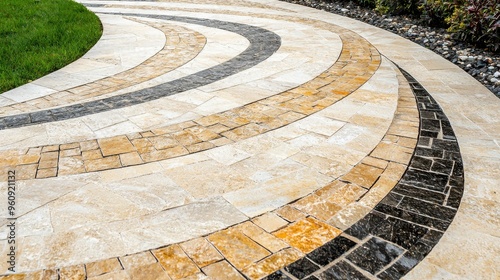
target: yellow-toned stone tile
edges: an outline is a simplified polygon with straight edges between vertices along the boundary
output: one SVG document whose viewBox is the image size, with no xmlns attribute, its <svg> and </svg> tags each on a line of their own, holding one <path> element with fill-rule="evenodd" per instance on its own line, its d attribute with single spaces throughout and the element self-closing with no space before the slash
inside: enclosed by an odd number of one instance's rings
<svg viewBox="0 0 500 280">
<path fill-rule="evenodd" d="M 280 239 L 277 238 L 251 222 L 248 221 L 238 225 L 233 228 L 241 232 L 268 250 L 272 252 L 276 252 L 282 249 L 286 248 L 290 246 Z"/>
<path fill-rule="evenodd" d="M 91 277 L 88 277 L 87 280 L 119 280 L 134 280 L 136 279 L 132 279 L 125 270 L 118 270 L 120 271 L 115 271 L 100 275 Z"/>
<path fill-rule="evenodd" d="M 281 208 L 274 211 L 276 213 L 283 218 L 290 222 L 294 222 L 301 219 L 307 217 L 305 216 L 307 215 L 300 211 L 295 208 L 288 205 L 286 205 Z"/>
<path fill-rule="evenodd" d="M 217 123 L 217 124 L 212 125 L 206 128 L 209 130 L 217 134 L 219 134 L 226 131 L 230 130 L 230 128 L 221 124 Z"/>
<path fill-rule="evenodd" d="M 32 147 L 34 148 L 29 148 L 28 152 L 25 154 L 41 154 L 42 148 L 43 147 Z"/>
<path fill-rule="evenodd" d="M 80 148 L 80 143 L 76 142 L 74 143 L 64 144 L 60 145 L 60 150 L 69 150 L 77 148 Z"/>
<path fill-rule="evenodd" d="M 21 180 L 34 179 L 36 176 L 36 174 L 38 166 L 37 164 L 29 164 L 27 165 L 20 165 L 15 168 L 16 174 L 16 180 Z"/>
<path fill-rule="evenodd" d="M 162 135 L 158 136 L 152 137 L 147 138 L 157 150 L 166 149 L 174 147 L 180 144 L 179 143 L 179 142 L 174 139 L 173 137 L 166 135 Z"/>
<path fill-rule="evenodd" d="M 339 206 L 344 207 L 355 201 L 356 201 L 361 197 L 367 192 L 367 190 L 363 188 L 353 184 L 346 184 L 338 189 L 337 191 L 326 198 L 328 201 L 334 203 Z"/>
<path fill-rule="evenodd" d="M 371 156 L 387 160 L 392 161 L 403 164 L 407 164 L 410 160 L 413 153 L 413 149 L 408 148 L 400 146 L 396 144 L 392 144 L 384 142 L 381 142 L 375 149 L 371 154 Z"/>
<path fill-rule="evenodd" d="M 145 131 L 147 132 L 142 132 L 140 133 L 143 138 L 146 138 L 155 136 L 155 135 L 154 133 L 150 131 Z"/>
<path fill-rule="evenodd" d="M 195 274 L 199 272 L 199 270 L 195 263 L 186 255 L 179 245 L 174 245 L 159 249 L 153 251 L 153 253 L 156 257 L 167 273 L 172 279 L 179 279 Z"/>
<path fill-rule="evenodd" d="M 179 280 L 208 280 L 212 279 L 210 278 L 203 273 L 201 272 L 194 274 L 187 277 L 185 277 Z"/>
<path fill-rule="evenodd" d="M 181 132 L 172 133 L 172 135 L 176 141 L 177 140 L 181 145 L 188 146 L 197 143 L 201 142 L 201 140 L 192 133 L 191 133 L 187 131 L 179 131 Z"/>
<path fill-rule="evenodd" d="M 221 260 L 223 259 L 222 255 L 204 238 L 198 238 L 179 244 L 182 248 L 187 254 L 199 267 L 203 267 Z"/>
<path fill-rule="evenodd" d="M 187 128 L 186 131 L 193 134 L 202 141 L 207 141 L 215 139 L 221 136 L 217 133 L 213 132 L 213 131 L 200 126 L 195 126 L 193 127 Z"/>
<path fill-rule="evenodd" d="M 47 169 L 39 169 L 37 172 L 36 178 L 39 179 L 52 177 L 56 177 L 57 175 L 57 168 L 49 168 Z"/>
<path fill-rule="evenodd" d="M 400 137 L 397 143 L 397 144 L 402 146 L 405 147 L 409 148 L 414 149 L 417 143 L 417 139 L 404 137 Z"/>
<path fill-rule="evenodd" d="M 287 248 L 270 256 L 247 268 L 242 271 L 248 278 L 253 279 L 260 279 L 296 261 L 304 256 L 304 254 L 297 250 L 292 248 Z"/>
<path fill-rule="evenodd" d="M 122 166 L 130 166 L 139 164 L 143 163 L 142 159 L 138 153 L 136 152 L 129 152 L 131 153 L 121 154 L 119 155 Z"/>
<path fill-rule="evenodd" d="M 87 161 L 88 160 L 99 159 L 103 158 L 101 151 L 102 150 L 96 149 L 98 150 L 90 150 L 84 151 L 82 152 L 82 156 L 83 160 Z"/>
<path fill-rule="evenodd" d="M 27 273 L 24 278 L 20 278 L 22 279 L 27 280 L 57 280 L 59 279 L 58 274 L 56 270 L 38 270 L 40 271 L 30 272 L 32 273 Z"/>
<path fill-rule="evenodd" d="M 121 136 L 117 136 L 113 137 L 98 139 L 98 143 L 101 149 L 103 156 L 115 155 L 120 154 L 136 151 L 135 147 L 132 144 L 126 136 L 122 135 Z"/>
<path fill-rule="evenodd" d="M 131 268 L 126 270 L 127 274 L 129 275 L 130 279 L 139 279 L 150 280 L 148 279 L 155 280 L 169 280 L 171 279 L 166 272 L 159 263 L 150 263 L 152 264 L 138 265 L 134 266 Z"/>
<path fill-rule="evenodd" d="M 347 185 L 348 184 L 339 180 L 336 180 L 316 191 L 315 193 L 317 196 L 324 197 L 324 198 L 329 197 L 335 194 L 341 189 Z"/>
<path fill-rule="evenodd" d="M 210 279 L 217 280 L 244 280 L 245 278 L 232 266 L 226 261 L 222 261 L 215 263 L 205 267 L 201 269 L 206 275 L 210 277 Z"/>
<path fill-rule="evenodd" d="M 59 149 L 59 145 L 49 145 L 51 146 L 46 146 L 42 147 L 42 153 L 56 151 L 60 150 Z"/>
<path fill-rule="evenodd" d="M 373 208 L 394 188 L 398 181 L 391 178 L 385 176 L 381 176 L 379 180 L 375 183 L 371 190 L 360 200 L 359 199 L 359 204 L 365 206 L 369 208 Z"/>
<path fill-rule="evenodd" d="M 167 159 L 176 157 L 188 154 L 189 152 L 185 147 L 181 146 L 176 146 L 176 147 L 168 149 L 150 152 L 149 153 L 141 154 L 141 156 L 144 162 L 152 162 Z"/>
<path fill-rule="evenodd" d="M 64 157 L 59 160 L 58 169 L 58 175 L 64 175 L 77 174 L 84 173 L 86 170 L 84 166 L 84 162 L 81 156 L 74 156 L 70 157 Z"/>
<path fill-rule="evenodd" d="M 96 159 L 84 161 L 85 169 L 89 172 L 105 170 L 110 169 L 117 168 L 121 167 L 121 163 L 119 157 L 120 156 L 111 156 L 100 159 Z"/>
<path fill-rule="evenodd" d="M 397 163 L 393 162 L 389 162 L 388 166 L 382 175 L 390 178 L 394 180 L 398 180 L 398 182 L 403 175 L 407 168 L 407 165 Z"/>
<path fill-rule="evenodd" d="M 383 169 L 378 168 L 371 166 L 363 164 L 358 164 L 345 175 L 341 178 L 343 181 L 347 181 L 356 184 L 365 188 L 369 189 L 377 179 L 383 171 Z"/>
<path fill-rule="evenodd" d="M 27 275 L 28 274 L 22 273 L 18 274 L 15 274 L 0 276 L 0 280 L 25 280 Z"/>
<path fill-rule="evenodd" d="M 220 231 L 209 236 L 208 239 L 223 255 L 231 264 L 240 270 L 253 263 L 271 254 L 270 252 L 239 231 L 229 229 L 227 230 Z"/>
<path fill-rule="evenodd" d="M 292 206 L 309 215 L 311 215 L 323 221 L 330 219 L 337 212 L 342 208 L 334 203 L 333 203 L 324 198 L 319 197 L 316 195 L 312 194 L 307 196 L 292 204 Z"/>
<path fill-rule="evenodd" d="M 213 143 L 209 142 L 200 142 L 186 147 L 189 152 L 192 153 L 198 152 L 210 149 L 216 147 Z"/>
<path fill-rule="evenodd" d="M 60 280 L 82 280 L 86 279 L 85 267 L 82 265 L 73 265 L 75 266 L 64 267 L 59 270 Z"/>
<path fill-rule="evenodd" d="M 142 252 L 130 255 L 124 256 L 119 258 L 121 263 L 126 270 L 136 267 L 143 266 L 155 263 L 157 263 L 157 261 L 150 251 L 144 251 L 146 252 Z"/>
<path fill-rule="evenodd" d="M 156 150 L 151 142 L 148 139 L 150 138 L 141 138 L 132 140 L 131 141 L 139 153 L 142 153 L 140 154 L 151 152 Z"/>
<path fill-rule="evenodd" d="M 222 135 L 231 140 L 236 141 L 246 139 L 256 135 L 258 135 L 264 132 L 265 130 L 264 128 L 256 124 L 252 123 L 245 125 L 226 132 L 222 133 Z"/>
<path fill-rule="evenodd" d="M 74 148 L 72 149 L 61 150 L 60 155 L 60 157 L 80 156 L 81 152 L 79 148 Z"/>
<path fill-rule="evenodd" d="M 270 212 L 255 218 L 252 220 L 254 223 L 268 232 L 272 232 L 277 230 L 289 224 L 288 223 L 288 222 L 280 217 L 274 213 Z"/>
<path fill-rule="evenodd" d="M 359 220 L 367 215 L 372 209 L 364 206 L 359 203 L 352 203 L 341 210 L 333 217 L 327 223 L 333 226 L 342 230 L 346 230 Z"/>
<path fill-rule="evenodd" d="M 289 244 L 303 252 L 308 253 L 329 241 L 339 235 L 341 231 L 333 226 L 323 223 L 311 217 L 308 217 L 297 222 L 274 233 L 275 236 L 282 239 Z"/>
<path fill-rule="evenodd" d="M 96 276 L 115 271 L 118 271 L 123 269 L 118 259 L 116 258 L 112 258 L 110 259 L 109 259 L 93 262 L 86 264 L 86 268 L 87 276 L 90 277 Z"/>
<path fill-rule="evenodd" d="M 368 156 L 362 160 L 362 163 L 382 169 L 384 169 L 387 167 L 388 163 L 388 161 L 372 157 Z"/>
</svg>

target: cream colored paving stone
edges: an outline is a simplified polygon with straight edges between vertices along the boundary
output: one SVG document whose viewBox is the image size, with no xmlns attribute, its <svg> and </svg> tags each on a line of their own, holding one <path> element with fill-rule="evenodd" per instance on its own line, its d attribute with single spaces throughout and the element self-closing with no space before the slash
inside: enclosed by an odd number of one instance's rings
<svg viewBox="0 0 500 280">
<path fill-rule="evenodd" d="M 152 264 L 157 263 L 157 261 L 150 251 L 145 251 L 147 252 L 136 253 L 138 254 L 129 255 L 122 257 L 119 258 L 120 261 L 125 270 L 128 270 Z"/>
<path fill-rule="evenodd" d="M 273 213 L 270 212 L 255 218 L 251 221 L 268 232 L 272 232 L 275 231 L 288 224 L 288 223 L 277 215 Z"/>
<path fill-rule="evenodd" d="M 204 238 L 198 238 L 180 244 L 181 247 L 194 262 L 200 267 L 205 267 L 216 262 L 223 260 L 222 255 Z"/>
<path fill-rule="evenodd" d="M 245 278 L 233 267 L 226 261 L 222 261 L 210 265 L 206 267 L 202 268 L 202 270 L 206 275 L 210 277 L 210 279 L 219 280 L 244 280 Z"/>
</svg>

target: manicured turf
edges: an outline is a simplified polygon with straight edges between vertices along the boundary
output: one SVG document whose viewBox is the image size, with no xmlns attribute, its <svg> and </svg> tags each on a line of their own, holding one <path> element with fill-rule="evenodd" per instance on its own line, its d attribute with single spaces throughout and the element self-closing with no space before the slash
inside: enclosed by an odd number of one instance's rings
<svg viewBox="0 0 500 280">
<path fill-rule="evenodd" d="M 61 68 L 80 57 L 94 45 L 102 34 L 102 27 L 97 17 L 83 6 L 71 0 L 0 0 L 0 93 L 21 85 Z"/>
</svg>

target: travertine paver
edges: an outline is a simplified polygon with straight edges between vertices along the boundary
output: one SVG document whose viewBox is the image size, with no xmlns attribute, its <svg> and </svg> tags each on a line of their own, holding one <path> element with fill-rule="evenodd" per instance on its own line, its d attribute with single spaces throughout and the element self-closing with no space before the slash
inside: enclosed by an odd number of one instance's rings
<svg viewBox="0 0 500 280">
<path fill-rule="evenodd" d="M 92 279 L 199 279 L 219 277 L 259 279 L 333 279 L 346 277 L 399 279 L 410 271 L 409 278 L 437 278 L 436 270 L 446 278 L 496 275 L 488 267 L 497 257 L 494 233 L 498 226 L 491 211 L 482 210 L 481 219 L 471 209 L 495 209 L 495 203 L 483 193 L 496 197 L 491 188 L 498 179 L 479 163 L 482 159 L 495 167 L 499 147 L 489 144 L 496 125 L 490 107 L 498 106 L 493 101 L 483 108 L 486 113 L 475 113 L 480 104 L 466 95 L 468 77 L 458 82 L 447 78 L 447 71 L 459 76 L 463 74 L 444 64 L 446 70 L 425 69 L 428 53 L 395 36 L 348 19 L 281 2 L 265 1 L 253 8 L 245 1 L 233 2 L 219 10 L 218 1 L 189 4 L 189 10 L 174 3 L 133 3 L 138 10 L 155 6 L 159 13 L 185 14 L 202 18 L 210 13 L 248 20 L 248 16 L 285 21 L 300 21 L 316 28 L 337 32 L 343 40 L 343 52 L 331 69 L 341 72 L 350 66 L 342 60 L 347 56 L 357 65 L 342 75 L 330 76 L 325 72 L 300 87 L 220 110 L 203 118 L 194 118 L 139 133 L 117 133 L 93 140 L 63 141 L 53 144 L 5 151 L 3 162 L 5 172 L 15 165 L 20 179 L 19 196 L 28 200 L 19 210 L 21 265 L 31 278 L 71 276 Z M 403 76 L 383 58 L 378 71 L 380 57 L 368 48 L 359 48 L 360 38 L 342 29 L 333 30 L 327 22 L 339 24 L 360 34 L 410 74 Z M 127 3 L 101 2 L 94 4 L 97 11 L 126 11 Z M 476 258 L 455 258 L 447 250 L 457 250 L 455 243 L 465 241 L 463 251 L 476 245 L 468 254 Z M 272 82 L 276 84 L 301 77 L 288 72 Z M 359 78 L 362 63 L 376 65 L 364 78 Z M 482 141 L 465 136 L 471 130 L 476 131 Z M 93 261 L 78 261 L 83 250 Z M 92 240 L 100 253 L 85 244 L 82 240 Z M 249 8 L 248 12 L 238 10 L 240 3 Z M 488 261 L 478 255 L 484 252 L 491 257 Z M 465 107 L 456 94 L 469 101 Z M 21 274 L 2 278 L 25 278 Z M 462 232 L 477 233 L 464 238 Z M 18 118 L 15 123 L 24 123 L 26 119 Z M 74 211 L 76 205 L 85 211 Z M 72 244 L 81 244 L 76 251 Z M 329 95 L 341 97 L 328 100 Z"/>
</svg>

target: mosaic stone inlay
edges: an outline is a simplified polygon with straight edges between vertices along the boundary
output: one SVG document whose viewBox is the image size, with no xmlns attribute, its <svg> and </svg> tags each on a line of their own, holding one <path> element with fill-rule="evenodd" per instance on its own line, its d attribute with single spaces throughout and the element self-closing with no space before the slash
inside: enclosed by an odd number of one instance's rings
<svg viewBox="0 0 500 280">
<path fill-rule="evenodd" d="M 414 267 L 432 250 L 448 227 L 456 214 L 463 193 L 464 179 L 461 155 L 454 133 L 446 116 L 436 102 L 419 83 L 403 70 L 417 101 L 420 114 L 420 125 L 418 143 L 408 168 L 402 178 L 394 188 L 371 212 L 348 229 L 341 235 L 292 264 L 270 275 L 265 279 L 370 279 L 374 276 L 381 279 L 400 279 Z"/>
</svg>

